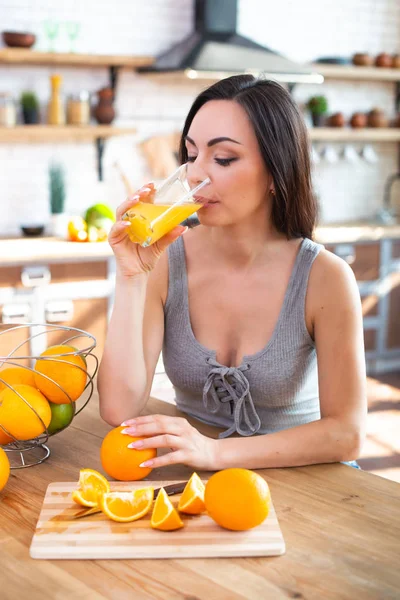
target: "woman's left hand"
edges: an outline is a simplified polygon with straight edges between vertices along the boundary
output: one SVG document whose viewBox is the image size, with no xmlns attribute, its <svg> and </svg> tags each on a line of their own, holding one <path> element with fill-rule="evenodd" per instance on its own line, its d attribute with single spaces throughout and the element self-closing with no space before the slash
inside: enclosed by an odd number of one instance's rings
<svg viewBox="0 0 400 600">
<path fill-rule="evenodd" d="M 184 418 L 161 415 L 148 415 L 130 419 L 121 424 L 126 427 L 121 433 L 135 437 L 145 437 L 145 439 L 131 443 L 127 447 L 136 449 L 153 448 L 171 448 L 171 452 L 143 463 L 139 466 L 155 468 L 173 464 L 184 464 L 197 469 L 208 470 L 215 470 L 217 440 L 204 436 Z"/>
</svg>

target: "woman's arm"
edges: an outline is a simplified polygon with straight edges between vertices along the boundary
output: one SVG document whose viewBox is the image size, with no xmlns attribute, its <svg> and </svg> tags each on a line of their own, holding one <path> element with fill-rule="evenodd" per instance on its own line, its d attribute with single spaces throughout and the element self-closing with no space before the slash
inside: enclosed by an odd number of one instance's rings
<svg viewBox="0 0 400 600">
<path fill-rule="evenodd" d="M 98 386 L 101 417 L 111 425 L 118 426 L 125 419 L 138 415 L 145 405 L 150 391 L 155 369 L 162 345 L 164 326 L 163 306 L 157 283 L 160 262 L 153 273 L 139 275 L 132 279 L 126 279 L 121 274 L 117 275 L 113 310 L 108 329 L 98 376 Z"/>
<path fill-rule="evenodd" d="M 110 424 L 116 426 L 126 419 L 138 415 L 143 408 L 148 398 L 157 361 L 161 350 L 164 332 L 164 323 L 163 302 L 168 289 L 168 259 L 164 250 L 188 229 L 179 225 L 151 246 L 144 248 L 130 241 L 127 230 L 129 223 L 123 219 L 126 211 L 139 202 L 151 202 L 154 195 L 154 184 L 148 184 L 118 207 L 116 213 L 116 221 L 109 233 L 109 242 L 116 258 L 117 270 L 115 300 L 97 380 L 99 393 L 101 417 Z"/>
<path fill-rule="evenodd" d="M 321 419 L 316 421 L 271 434 L 248 437 L 215 440 L 202 435 L 184 419 L 159 415 L 152 415 L 141 417 L 127 423 L 127 434 L 149 436 L 139 447 L 172 447 L 172 452 L 154 459 L 151 466 L 157 467 L 175 463 L 183 463 L 199 469 L 216 470 L 232 467 L 257 468 L 276 468 L 352 460 L 358 457 L 364 436 L 367 408 L 361 302 L 353 273 L 344 261 L 327 252 L 321 252 L 311 270 L 306 302 L 306 319 L 316 344 L 318 365 Z"/>
</svg>

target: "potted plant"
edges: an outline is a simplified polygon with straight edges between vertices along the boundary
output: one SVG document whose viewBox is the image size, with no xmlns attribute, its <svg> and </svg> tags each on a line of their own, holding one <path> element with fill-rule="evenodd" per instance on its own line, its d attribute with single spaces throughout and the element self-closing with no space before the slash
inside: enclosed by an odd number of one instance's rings
<svg viewBox="0 0 400 600">
<path fill-rule="evenodd" d="M 39 103 L 36 95 L 32 92 L 23 92 L 20 100 L 23 116 L 23 120 L 25 124 L 35 124 L 39 123 Z"/>
<path fill-rule="evenodd" d="M 322 125 L 323 117 L 327 113 L 328 109 L 328 104 L 327 100 L 325 96 L 314 96 L 309 99 L 307 103 L 307 107 L 311 114 L 312 122 L 314 127 L 318 127 Z"/>
<path fill-rule="evenodd" d="M 53 234 L 57 237 L 67 238 L 67 234 L 68 218 L 64 211 L 65 207 L 65 201 L 66 191 L 64 170 L 62 166 L 58 164 L 52 164 L 49 169 L 49 190 L 50 208 L 52 225 L 51 229 Z"/>
</svg>

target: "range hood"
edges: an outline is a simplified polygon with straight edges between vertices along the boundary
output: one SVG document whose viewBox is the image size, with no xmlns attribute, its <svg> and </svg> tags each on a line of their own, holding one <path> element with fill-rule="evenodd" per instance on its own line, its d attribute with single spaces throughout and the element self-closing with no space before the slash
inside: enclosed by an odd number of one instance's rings
<svg viewBox="0 0 400 600">
<path fill-rule="evenodd" d="M 249 73 L 266 77 L 290 84 L 299 83 L 323 83 L 323 76 L 310 70 L 251 40 L 237 33 L 237 0 L 195 0 L 195 16 L 194 33 L 158 57 L 152 67 L 140 67 L 137 71 L 156 74 L 182 74 L 190 79 L 220 79 L 237 73 Z"/>
</svg>

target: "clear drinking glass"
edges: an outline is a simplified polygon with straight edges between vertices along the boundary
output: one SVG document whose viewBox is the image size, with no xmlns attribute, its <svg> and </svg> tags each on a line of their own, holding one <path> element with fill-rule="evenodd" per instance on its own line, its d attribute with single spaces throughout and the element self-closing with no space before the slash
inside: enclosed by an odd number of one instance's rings
<svg viewBox="0 0 400 600">
<path fill-rule="evenodd" d="M 145 247 L 149 246 L 157 241 L 202 207 L 202 204 L 196 202 L 193 196 L 202 188 L 210 183 L 211 179 L 207 178 L 194 188 L 191 189 L 187 179 L 187 162 L 181 166 L 157 188 L 152 203 L 140 201 L 125 213 L 122 219 L 130 221 L 130 226 L 128 230 L 128 235 L 131 241 Z"/>
<path fill-rule="evenodd" d="M 75 21 L 66 21 L 65 23 L 65 27 L 69 41 L 69 52 L 74 54 L 76 50 L 75 43 L 79 35 L 80 27 L 80 23 Z"/>
<path fill-rule="evenodd" d="M 44 25 L 45 33 L 49 41 L 48 51 L 51 52 L 55 52 L 55 41 L 58 35 L 59 31 L 59 23 L 55 21 L 49 20 L 45 20 Z"/>
</svg>

